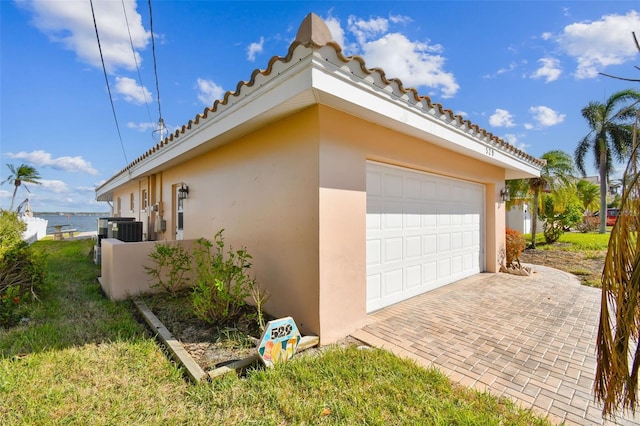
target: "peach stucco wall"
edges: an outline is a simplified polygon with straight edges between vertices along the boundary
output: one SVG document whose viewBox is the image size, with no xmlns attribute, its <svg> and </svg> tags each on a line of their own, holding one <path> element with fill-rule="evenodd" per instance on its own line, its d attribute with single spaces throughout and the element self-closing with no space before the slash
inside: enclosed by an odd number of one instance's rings
<svg viewBox="0 0 640 426">
<path fill-rule="evenodd" d="M 153 290 L 150 286 L 152 282 L 144 266 L 154 267 L 153 263 L 149 260 L 149 256 L 158 242 L 136 242 L 126 243 L 116 239 L 103 239 L 101 243 L 101 276 L 99 280 L 105 294 L 112 300 L 120 300 Z M 180 242 L 188 251 L 193 246 L 194 240 Z"/>
<path fill-rule="evenodd" d="M 498 201 L 498 194 L 504 183 L 504 170 L 362 120 L 325 106 L 314 106 L 201 156 L 152 176 L 148 180 L 154 200 L 162 200 L 160 213 L 167 222 L 167 232 L 156 235 L 158 239 L 174 239 L 175 218 L 173 190 L 181 181 L 189 185 L 189 196 L 184 205 L 185 218 L 184 239 L 212 238 L 216 231 L 224 228 L 227 242 L 235 248 L 246 246 L 253 259 L 253 270 L 259 283 L 272 294 L 265 310 L 276 316 L 292 315 L 304 334 L 320 334 L 322 344 L 329 343 L 347 334 L 366 323 L 366 163 L 371 160 L 480 183 L 486 186 L 485 271 L 494 272 L 498 267 L 498 251 L 504 244 L 504 204 Z"/>
</svg>

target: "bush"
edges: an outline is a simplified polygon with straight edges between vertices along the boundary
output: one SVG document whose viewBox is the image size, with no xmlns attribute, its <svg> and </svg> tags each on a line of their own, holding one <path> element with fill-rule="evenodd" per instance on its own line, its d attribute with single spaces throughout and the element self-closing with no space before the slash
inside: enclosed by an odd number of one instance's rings
<svg viewBox="0 0 640 426">
<path fill-rule="evenodd" d="M 515 230 L 506 227 L 506 261 L 507 267 L 516 265 L 520 267 L 520 262 L 519 260 L 520 256 L 524 250 L 525 244 L 525 240 L 522 234 Z"/>
<path fill-rule="evenodd" d="M 594 216 L 584 216 L 583 221 L 577 224 L 577 230 L 583 233 L 593 232 L 599 229 L 599 218 Z"/>
<path fill-rule="evenodd" d="M 23 302 L 36 297 L 45 284 L 45 260 L 43 256 L 35 253 L 28 244 L 21 240 L 21 234 L 24 229 L 24 223 L 20 222 L 16 214 L 4 210 L 0 215 L 0 327 L 9 326 L 18 320 L 20 306 Z"/>
<path fill-rule="evenodd" d="M 249 276 L 251 256 L 244 247 L 234 252 L 230 247 L 226 253 L 222 229 L 215 236 L 213 242 L 203 238 L 199 239 L 194 246 L 193 255 L 196 267 L 196 275 L 192 295 L 194 313 L 200 318 L 210 323 L 215 323 L 220 325 L 233 324 L 243 316 L 246 299 L 251 296 L 255 297 L 257 287 L 255 279 Z"/>
<path fill-rule="evenodd" d="M 181 290 L 185 288 L 189 285 L 189 279 L 188 274 L 192 267 L 192 257 L 182 244 L 178 242 L 170 243 L 156 244 L 154 250 L 149 254 L 149 258 L 153 261 L 156 267 L 151 267 L 145 266 L 145 270 L 154 282 L 151 285 L 152 288 L 157 288 L 174 296 Z"/>
</svg>

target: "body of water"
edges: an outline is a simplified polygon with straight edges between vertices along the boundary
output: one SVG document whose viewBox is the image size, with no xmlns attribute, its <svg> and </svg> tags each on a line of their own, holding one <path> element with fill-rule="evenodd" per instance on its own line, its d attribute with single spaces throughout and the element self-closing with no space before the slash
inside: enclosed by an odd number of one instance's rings
<svg viewBox="0 0 640 426">
<path fill-rule="evenodd" d="M 72 214 L 40 214 L 36 213 L 34 216 L 48 220 L 47 234 L 52 234 L 55 230 L 54 226 L 64 225 L 63 230 L 68 229 L 74 229 L 78 232 L 86 232 L 97 231 L 97 220 L 101 217 L 109 217 L 108 213 L 86 215 L 70 213 Z"/>
</svg>

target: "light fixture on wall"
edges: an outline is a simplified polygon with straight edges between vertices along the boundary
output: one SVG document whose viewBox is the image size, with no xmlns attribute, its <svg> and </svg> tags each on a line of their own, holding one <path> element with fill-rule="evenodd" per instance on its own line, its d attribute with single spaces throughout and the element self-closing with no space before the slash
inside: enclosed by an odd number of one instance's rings
<svg viewBox="0 0 640 426">
<path fill-rule="evenodd" d="M 506 188 L 501 189 L 500 194 L 501 199 L 505 202 L 510 200 L 510 193 L 508 187 L 504 187 Z"/>
<path fill-rule="evenodd" d="M 183 200 L 188 198 L 189 191 L 189 187 L 186 184 L 182 183 L 181 184 L 180 188 L 178 188 L 178 196 L 179 200 Z"/>
</svg>

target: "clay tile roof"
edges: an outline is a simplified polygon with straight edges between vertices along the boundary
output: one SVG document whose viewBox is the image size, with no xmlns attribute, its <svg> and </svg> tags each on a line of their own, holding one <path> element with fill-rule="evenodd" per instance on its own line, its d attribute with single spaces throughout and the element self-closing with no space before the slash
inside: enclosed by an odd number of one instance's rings
<svg viewBox="0 0 640 426">
<path fill-rule="evenodd" d="M 467 133 L 471 136 L 498 147 L 503 151 L 510 152 L 514 155 L 540 167 L 545 165 L 546 161 L 537 158 L 517 148 L 461 116 L 455 114 L 438 103 L 432 103 L 428 96 L 420 95 L 415 88 L 405 88 L 401 80 L 396 78 L 388 79 L 381 68 L 367 68 L 364 59 L 359 56 L 344 56 L 340 45 L 333 40 L 332 35 L 324 20 L 314 13 L 310 13 L 305 17 L 300 26 L 295 39 L 289 47 L 286 57 L 274 56 L 269 60 L 267 68 L 263 70 L 259 69 L 254 70 L 249 81 L 239 81 L 235 91 L 227 91 L 222 100 L 216 100 L 211 107 L 206 107 L 203 112 L 168 136 L 155 147 L 144 154 L 116 174 L 112 178 L 125 172 L 133 166 L 171 143 L 200 123 L 201 119 L 207 119 L 209 114 L 216 114 L 220 108 L 228 105 L 231 97 L 239 98 L 244 87 L 253 87 L 259 75 L 267 77 L 272 75 L 273 68 L 278 61 L 285 64 L 290 63 L 296 48 L 301 45 L 307 48 L 318 49 L 329 46 L 334 49 L 339 60 L 343 64 L 357 63 L 362 73 L 366 75 L 375 75 L 379 76 L 371 84 L 382 88 L 400 97 L 406 94 L 414 99 L 410 103 L 425 113 L 439 118 L 448 124 L 464 130 L 469 129 Z"/>
</svg>

